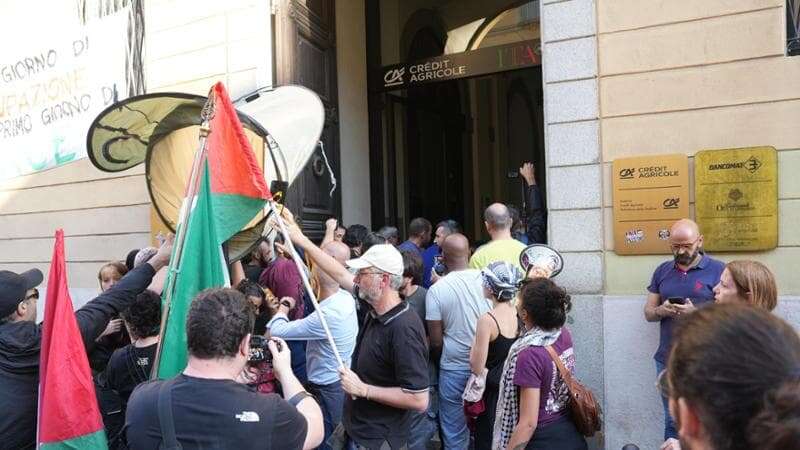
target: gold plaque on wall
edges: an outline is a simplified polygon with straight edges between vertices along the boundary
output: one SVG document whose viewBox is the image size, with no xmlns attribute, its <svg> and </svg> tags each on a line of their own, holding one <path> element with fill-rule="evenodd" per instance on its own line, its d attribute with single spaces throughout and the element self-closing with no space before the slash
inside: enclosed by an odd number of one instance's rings
<svg viewBox="0 0 800 450">
<path fill-rule="evenodd" d="M 614 234 L 614 252 L 623 255 L 646 254 L 670 254 L 668 240 L 670 227 L 676 220 L 689 217 L 688 157 L 684 154 L 674 154 L 620 159 L 614 160 L 612 167 Z"/>
<path fill-rule="evenodd" d="M 696 217 L 704 238 L 704 248 L 714 251 L 743 251 L 766 250 L 776 248 L 778 240 L 778 204 L 777 153 L 774 147 L 751 147 L 735 149 L 699 151 L 695 156 L 695 183 Z"/>
</svg>

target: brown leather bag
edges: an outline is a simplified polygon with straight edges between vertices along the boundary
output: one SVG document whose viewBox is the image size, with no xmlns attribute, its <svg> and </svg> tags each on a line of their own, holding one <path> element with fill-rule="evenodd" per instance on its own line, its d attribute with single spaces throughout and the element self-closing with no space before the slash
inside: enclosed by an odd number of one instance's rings
<svg viewBox="0 0 800 450">
<path fill-rule="evenodd" d="M 570 396 L 570 400 L 569 404 L 571 416 L 578 431 L 583 435 L 589 437 L 593 436 L 596 432 L 600 431 L 602 426 L 602 414 L 601 409 L 592 392 L 575 379 L 571 372 L 567 370 L 551 345 L 545 347 L 556 366 L 561 376 L 568 388 Z"/>
</svg>

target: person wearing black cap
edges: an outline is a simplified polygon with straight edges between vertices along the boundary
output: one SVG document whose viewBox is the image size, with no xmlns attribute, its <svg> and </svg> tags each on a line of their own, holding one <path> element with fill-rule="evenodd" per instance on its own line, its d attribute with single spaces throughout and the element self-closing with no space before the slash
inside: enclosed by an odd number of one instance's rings
<svg viewBox="0 0 800 450">
<path fill-rule="evenodd" d="M 36 421 L 38 397 L 41 325 L 35 323 L 39 293 L 36 288 L 43 280 L 43 273 L 36 268 L 20 274 L 9 271 L 0 271 L 0 380 L 0 432 L 0 449 L 33 449 L 35 445 Z M 173 242 L 172 237 L 164 243 L 153 259 L 130 272 L 115 285 L 77 311 L 76 320 L 85 346 L 90 347 L 105 328 L 109 320 L 132 303 L 138 294 L 147 287 L 156 271 L 168 264 Z"/>
</svg>

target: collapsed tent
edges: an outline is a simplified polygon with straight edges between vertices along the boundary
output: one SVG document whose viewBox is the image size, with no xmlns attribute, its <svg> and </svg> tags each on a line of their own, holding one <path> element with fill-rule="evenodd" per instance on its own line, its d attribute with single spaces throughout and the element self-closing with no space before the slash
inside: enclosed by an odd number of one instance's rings
<svg viewBox="0 0 800 450">
<path fill-rule="evenodd" d="M 90 160 L 98 169 L 108 172 L 120 172 L 144 163 L 148 190 L 154 207 L 162 222 L 173 232 L 176 228 L 179 214 L 194 155 L 197 149 L 202 110 L 207 97 L 181 93 L 154 93 L 127 98 L 108 107 L 95 118 L 87 134 L 87 150 Z M 314 92 L 299 86 L 283 86 L 272 89 L 260 89 L 234 102 L 240 120 L 269 186 L 276 182 L 284 182 L 287 187 L 297 178 L 315 150 L 324 126 L 324 108 L 319 98 Z M 266 221 L 262 212 L 226 243 L 229 257 L 233 262 L 247 254 L 263 232 Z"/>
</svg>

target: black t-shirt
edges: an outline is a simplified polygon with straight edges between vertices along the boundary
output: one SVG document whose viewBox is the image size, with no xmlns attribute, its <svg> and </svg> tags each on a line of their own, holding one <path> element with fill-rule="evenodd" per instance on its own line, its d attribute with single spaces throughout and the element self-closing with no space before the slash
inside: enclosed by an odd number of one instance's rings
<svg viewBox="0 0 800 450">
<path fill-rule="evenodd" d="M 89 352 L 88 356 L 91 369 L 95 373 L 99 373 L 105 370 L 112 354 L 117 350 L 131 343 L 129 336 L 125 329 L 100 338 L 94 343 Z"/>
<path fill-rule="evenodd" d="M 244 266 L 245 278 L 255 283 L 258 283 L 260 276 L 264 269 L 264 268 L 259 265 L 248 264 Z"/>
<path fill-rule="evenodd" d="M 382 316 L 375 316 L 373 311 L 369 313 L 365 325 L 361 330 L 353 356 L 352 370 L 366 383 L 382 387 L 399 387 L 408 392 L 426 392 L 429 386 L 428 351 L 426 338 L 422 321 L 406 302 L 402 302 Z M 388 441 L 392 448 L 399 448 L 408 441 L 412 411 L 398 408 L 361 398 L 355 400 L 346 395 L 343 418 L 343 422 L 348 435 L 360 445 L 370 448 L 378 448 L 383 441 Z"/>
<path fill-rule="evenodd" d="M 136 347 L 131 344 L 116 351 L 112 354 L 104 375 L 106 385 L 118 393 L 123 402 L 127 402 L 136 385 L 149 380 L 153 361 L 155 357 L 158 343 L 143 347 Z"/>
<path fill-rule="evenodd" d="M 302 449 L 307 433 L 307 421 L 297 410 L 276 394 L 261 394 L 231 380 L 214 380 L 197 378 L 179 374 L 172 387 L 172 407 L 177 439 L 184 450 L 203 449 L 235 449 L 239 450 L 272 449 Z M 142 383 L 131 395 L 126 415 L 127 438 L 131 450 L 152 450 L 157 448 L 162 440 L 157 407 L 159 390 L 163 380 Z"/>
</svg>

